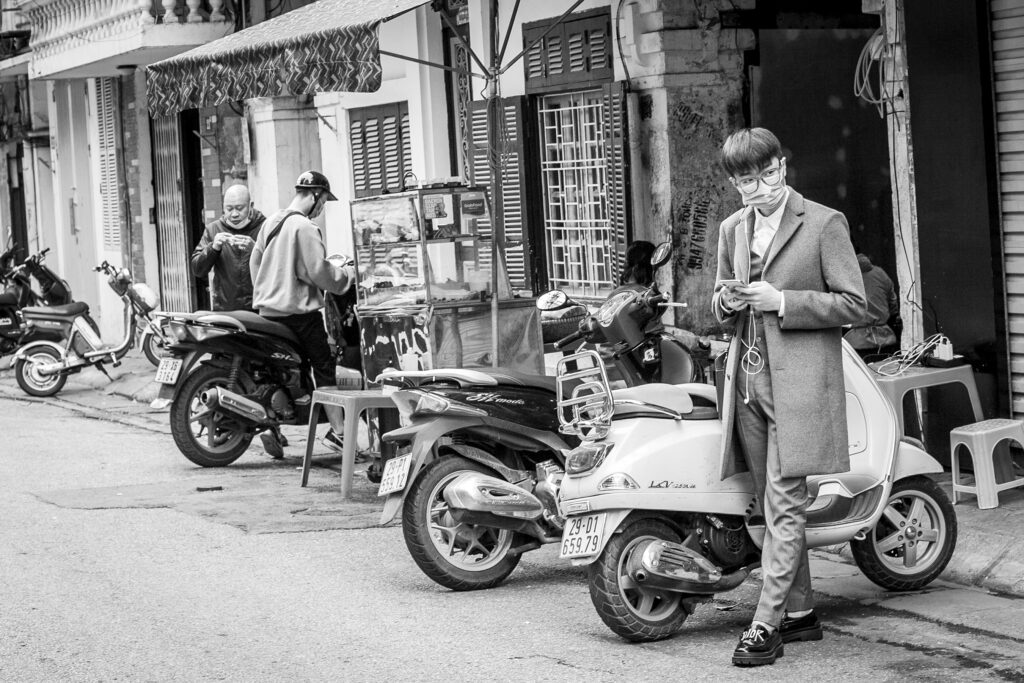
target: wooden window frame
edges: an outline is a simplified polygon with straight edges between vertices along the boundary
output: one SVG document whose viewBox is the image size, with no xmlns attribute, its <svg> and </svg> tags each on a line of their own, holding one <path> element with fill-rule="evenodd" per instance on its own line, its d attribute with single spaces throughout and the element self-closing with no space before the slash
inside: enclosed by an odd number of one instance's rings
<svg viewBox="0 0 1024 683">
<path fill-rule="evenodd" d="M 526 94 L 544 94 L 569 89 L 595 88 L 614 80 L 613 51 L 614 42 L 610 7 L 604 7 L 572 15 L 555 28 L 536 46 L 522 57 Z M 593 69 L 592 54 L 586 57 L 587 69 L 573 71 L 565 68 L 559 73 L 552 75 L 548 73 L 551 53 L 545 54 L 555 40 L 562 65 L 568 65 L 570 61 L 569 46 L 569 36 L 583 32 L 590 32 L 602 28 L 605 36 L 604 65 Z M 524 49 L 550 27 L 555 18 L 524 24 L 522 28 Z M 530 61 L 538 56 L 538 51 L 545 64 L 545 74 L 541 76 L 530 76 Z"/>
<path fill-rule="evenodd" d="M 353 184 L 353 197 L 358 198 L 403 191 L 405 174 L 411 170 L 411 141 L 409 137 L 409 109 L 407 100 L 380 105 L 349 109 L 349 131 Z M 373 120 L 381 121 L 389 116 L 393 116 L 397 119 L 398 149 L 397 157 L 389 160 L 385 135 L 379 129 L 376 139 L 371 142 L 366 137 L 366 122 Z M 372 185 L 369 158 L 376 153 L 380 166 L 380 186 Z M 397 169 L 391 170 L 391 163 L 397 164 Z"/>
</svg>

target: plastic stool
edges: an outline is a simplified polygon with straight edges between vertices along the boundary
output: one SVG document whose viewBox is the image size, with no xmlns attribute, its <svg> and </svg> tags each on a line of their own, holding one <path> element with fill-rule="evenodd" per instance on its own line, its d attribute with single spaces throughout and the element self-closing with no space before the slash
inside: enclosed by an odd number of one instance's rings
<svg viewBox="0 0 1024 683">
<path fill-rule="evenodd" d="M 343 428 L 341 436 L 343 442 L 341 492 L 342 498 L 349 498 L 351 491 L 356 452 L 356 438 L 360 413 L 370 409 L 386 409 L 397 410 L 389 397 L 384 395 L 381 390 L 349 390 L 326 388 L 315 390 L 312 394 L 306 452 L 304 456 L 301 486 L 307 486 L 316 435 L 316 431 L 321 411 L 325 410 L 325 406 L 336 406 L 342 409 Z"/>
<path fill-rule="evenodd" d="M 958 502 L 958 494 L 963 493 L 975 494 L 979 509 L 991 509 L 999 506 L 998 496 L 999 492 L 1024 485 L 1024 476 L 1002 483 L 996 483 L 994 460 L 996 446 L 1003 440 L 1010 439 L 1024 447 L 1024 422 L 1010 419 L 990 419 L 955 428 L 950 433 L 950 442 L 953 500 L 954 504 Z M 964 446 L 969 450 L 973 461 L 975 482 L 973 486 L 961 484 L 958 446 Z"/>
</svg>

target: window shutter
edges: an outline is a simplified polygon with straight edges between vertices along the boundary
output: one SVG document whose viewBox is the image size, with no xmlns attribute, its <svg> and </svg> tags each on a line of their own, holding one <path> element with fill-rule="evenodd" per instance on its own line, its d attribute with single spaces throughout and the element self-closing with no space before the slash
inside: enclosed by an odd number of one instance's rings
<svg viewBox="0 0 1024 683">
<path fill-rule="evenodd" d="M 502 99 L 503 130 L 499 131 L 504 152 L 501 156 L 503 212 L 506 241 L 506 260 L 511 286 L 515 289 L 530 289 L 533 283 L 527 263 L 529 252 L 529 227 L 524 205 L 526 194 L 526 176 L 523 134 L 525 101 L 521 96 Z M 487 101 L 473 101 L 471 105 L 472 184 L 484 187 L 490 187 L 490 173 L 487 134 Z M 479 221 L 478 227 L 482 235 L 491 235 L 490 221 Z"/>
<path fill-rule="evenodd" d="M 610 10 L 606 8 L 584 13 L 557 26 L 528 51 L 525 63 L 526 89 L 528 93 L 549 92 L 568 85 L 588 85 L 592 86 L 611 81 L 614 77 L 612 63 L 611 19 Z M 549 28 L 553 19 L 525 25 L 523 29 L 524 47 L 528 46 Z"/>
<path fill-rule="evenodd" d="M 411 146 L 408 107 L 406 101 L 394 104 L 350 110 L 349 134 L 352 153 L 352 163 L 355 197 L 365 197 L 384 193 L 401 191 L 405 174 L 411 167 Z"/>
<path fill-rule="evenodd" d="M 613 282 L 619 282 L 625 263 L 625 253 L 631 238 L 630 219 L 630 207 L 629 162 L 627 141 L 626 90 L 624 82 L 615 82 L 603 86 L 604 118 L 604 135 L 607 190 L 606 196 L 608 216 L 610 220 L 613 243 L 612 253 L 617 257 L 612 264 Z"/>
<path fill-rule="evenodd" d="M 102 225 L 102 239 L 105 250 L 117 251 L 121 249 L 121 236 L 120 201 L 117 144 L 117 110 L 114 93 L 113 78 L 98 78 L 96 82 L 97 104 L 96 108 L 99 137 L 99 195 Z"/>
</svg>

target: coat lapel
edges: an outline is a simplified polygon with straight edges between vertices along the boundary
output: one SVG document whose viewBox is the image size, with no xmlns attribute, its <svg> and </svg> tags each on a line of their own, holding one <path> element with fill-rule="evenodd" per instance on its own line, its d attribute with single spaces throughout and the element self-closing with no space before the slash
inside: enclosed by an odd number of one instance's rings
<svg viewBox="0 0 1024 683">
<path fill-rule="evenodd" d="M 750 271 L 750 263 L 749 259 L 754 220 L 752 207 L 746 207 L 735 228 L 734 271 L 735 277 L 749 283 Z"/>
<path fill-rule="evenodd" d="M 764 269 L 766 271 L 776 256 L 784 247 L 803 223 L 804 207 L 804 197 L 790 187 L 789 195 L 780 225 L 770 247 L 768 257 L 765 262 Z"/>
</svg>

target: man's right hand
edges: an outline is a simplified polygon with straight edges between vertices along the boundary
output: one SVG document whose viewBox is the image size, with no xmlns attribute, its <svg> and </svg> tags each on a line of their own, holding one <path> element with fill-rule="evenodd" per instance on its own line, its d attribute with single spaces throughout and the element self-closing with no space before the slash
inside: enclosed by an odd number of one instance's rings
<svg viewBox="0 0 1024 683">
<path fill-rule="evenodd" d="M 230 241 L 231 237 L 230 233 L 224 232 L 219 232 L 215 237 L 211 245 L 213 249 L 217 251 L 221 251 L 225 243 Z"/>
</svg>

